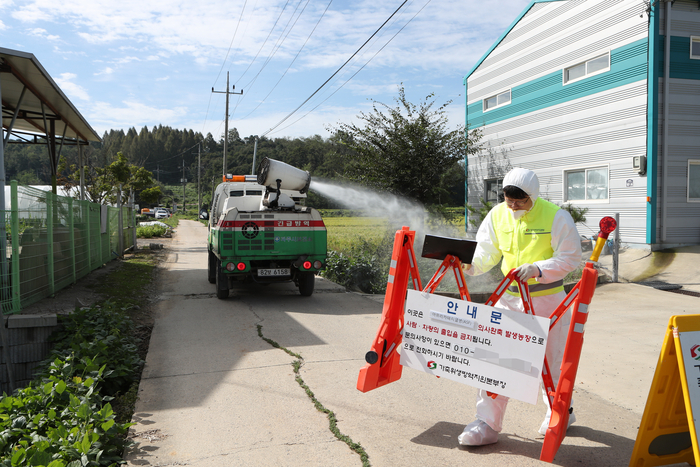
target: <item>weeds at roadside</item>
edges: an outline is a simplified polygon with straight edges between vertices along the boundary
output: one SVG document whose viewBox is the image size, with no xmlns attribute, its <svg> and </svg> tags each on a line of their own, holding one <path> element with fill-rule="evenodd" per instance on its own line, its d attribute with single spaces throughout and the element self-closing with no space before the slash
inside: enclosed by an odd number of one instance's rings
<svg viewBox="0 0 700 467">
<path fill-rule="evenodd" d="M 334 412 L 324 407 L 301 377 L 300 373 L 300 369 L 303 364 L 303 357 L 300 355 L 280 345 L 276 342 L 264 336 L 262 332 L 262 325 L 258 324 L 257 329 L 258 336 L 273 347 L 283 351 L 296 359 L 292 364 L 295 376 L 295 380 L 306 393 L 318 411 L 326 414 L 329 421 L 329 429 L 337 439 L 345 443 L 351 450 L 359 455 L 362 462 L 363 467 L 371 467 L 368 455 L 360 443 L 353 442 L 351 438 L 341 433 L 337 425 L 337 419 Z"/>
</svg>

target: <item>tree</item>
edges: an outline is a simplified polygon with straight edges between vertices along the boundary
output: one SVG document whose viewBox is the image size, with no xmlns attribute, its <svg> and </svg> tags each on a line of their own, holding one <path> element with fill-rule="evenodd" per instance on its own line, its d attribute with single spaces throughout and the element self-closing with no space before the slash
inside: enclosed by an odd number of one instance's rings
<svg viewBox="0 0 700 467">
<path fill-rule="evenodd" d="M 106 201 L 112 203 L 117 204 L 117 189 L 121 184 L 122 192 L 121 201 L 124 205 L 128 200 L 131 189 L 140 194 L 142 201 L 149 203 L 155 202 L 161 196 L 160 187 L 156 186 L 151 172 L 142 167 L 129 163 L 126 157 L 122 152 L 118 152 L 115 160 L 109 165 L 105 167 L 96 167 L 86 166 L 85 175 L 86 193 L 89 199 L 93 202 L 102 204 Z M 67 167 L 63 158 L 59 168 L 59 172 L 69 171 L 70 175 L 61 180 L 66 187 L 74 187 L 78 185 L 79 175 L 78 168 L 74 165 Z"/>
<path fill-rule="evenodd" d="M 400 85 L 398 98 L 394 99 L 398 106 L 392 107 L 374 100 L 372 113 L 362 113 L 357 117 L 366 124 L 363 128 L 354 124 L 341 123 L 338 128 L 330 128 L 339 143 L 353 150 L 355 157 L 347 164 L 345 175 L 352 180 L 369 187 L 408 197 L 426 204 L 434 204 L 447 199 L 448 183 L 454 177 L 444 177 L 445 172 L 460 173 L 462 185 L 464 169 L 455 172 L 455 167 L 463 161 L 466 154 L 475 152 L 479 133 L 466 131 L 463 124 L 453 130 L 448 130 L 448 121 L 445 110 L 451 100 L 434 110 L 434 94 L 429 94 L 418 106 L 407 101 L 404 88 Z"/>
</svg>

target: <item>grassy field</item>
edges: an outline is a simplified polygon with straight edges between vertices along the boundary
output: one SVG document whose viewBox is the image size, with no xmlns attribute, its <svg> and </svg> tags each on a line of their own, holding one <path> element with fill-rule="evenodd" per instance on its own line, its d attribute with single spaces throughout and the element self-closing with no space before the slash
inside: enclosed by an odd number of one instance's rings
<svg viewBox="0 0 700 467">
<path fill-rule="evenodd" d="M 382 241 L 388 233 L 389 225 L 387 219 L 372 217 L 324 217 L 324 222 L 326 226 L 328 234 L 328 249 L 336 251 L 349 251 L 362 240 L 374 245 Z"/>
<path fill-rule="evenodd" d="M 336 213 L 324 213 L 324 220 L 328 233 L 328 249 L 354 257 L 363 254 L 374 255 L 378 252 L 385 252 L 386 256 L 380 255 L 378 262 L 381 268 L 388 272 L 390 258 L 396 227 L 390 227 L 388 220 L 384 218 L 352 216 L 346 216 Z M 486 274 L 480 277 L 465 277 L 470 292 L 492 292 L 502 275 L 496 268 L 492 274 Z M 417 235 L 416 242 L 414 249 L 418 257 L 418 265 L 422 283 L 425 285 L 441 263 L 435 259 L 419 258 L 423 240 L 421 235 Z M 445 292 L 457 292 L 457 286 L 454 276 L 451 272 L 443 280 L 437 290 Z M 450 236 L 464 237 L 464 218 L 446 224 L 450 231 Z"/>
</svg>

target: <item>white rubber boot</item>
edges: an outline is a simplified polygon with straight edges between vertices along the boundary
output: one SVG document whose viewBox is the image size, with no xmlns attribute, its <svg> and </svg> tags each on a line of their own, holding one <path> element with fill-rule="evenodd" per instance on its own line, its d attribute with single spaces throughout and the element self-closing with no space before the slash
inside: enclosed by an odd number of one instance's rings
<svg viewBox="0 0 700 467">
<path fill-rule="evenodd" d="M 458 439 L 459 445 L 470 446 L 481 446 L 496 443 L 498 440 L 498 432 L 492 429 L 488 424 L 481 420 L 475 420 L 475 421 L 466 426 L 462 434 L 459 435 Z"/>
</svg>

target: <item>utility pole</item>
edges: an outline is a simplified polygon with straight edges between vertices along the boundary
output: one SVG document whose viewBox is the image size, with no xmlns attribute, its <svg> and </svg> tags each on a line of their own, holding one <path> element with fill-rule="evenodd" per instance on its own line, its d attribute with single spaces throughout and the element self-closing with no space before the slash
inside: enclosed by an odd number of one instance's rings
<svg viewBox="0 0 700 467">
<path fill-rule="evenodd" d="M 215 91 L 212 86 L 212 93 L 225 93 L 226 95 L 225 129 L 224 141 L 223 156 L 223 176 L 226 176 L 227 163 L 226 159 L 227 155 L 228 123 L 229 105 L 229 95 L 233 94 L 236 95 L 243 95 L 243 90 L 237 93 L 232 91 L 236 89 L 234 84 L 231 89 L 233 90 L 229 92 L 229 73 L 227 73 L 226 91 Z"/>
<path fill-rule="evenodd" d="M 185 193 L 186 182 L 185 173 L 185 165 L 184 156 L 183 158 L 182 172 L 183 194 L 183 213 L 186 212 Z"/>
<path fill-rule="evenodd" d="M 201 203 L 201 177 L 200 179 L 201 173 L 201 143 L 199 143 L 198 146 L 198 166 L 197 179 L 198 201 L 198 205 L 197 216 L 199 216 L 199 212 L 200 214 L 202 208 Z"/>
<path fill-rule="evenodd" d="M 254 148 L 253 161 L 251 174 L 254 175 L 255 175 L 256 163 L 257 147 L 258 141 L 258 137 L 256 134 L 254 142 Z"/>
</svg>

